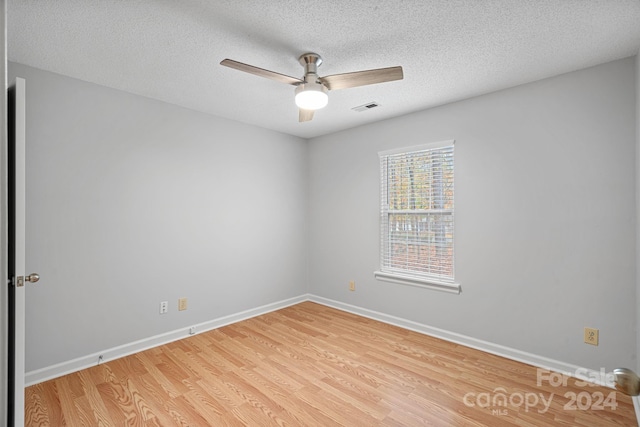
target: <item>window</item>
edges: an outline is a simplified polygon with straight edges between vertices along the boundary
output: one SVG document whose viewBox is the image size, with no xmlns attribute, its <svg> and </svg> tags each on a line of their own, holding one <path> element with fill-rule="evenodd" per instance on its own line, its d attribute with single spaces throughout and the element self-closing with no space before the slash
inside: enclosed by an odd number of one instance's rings
<svg viewBox="0 0 640 427">
<path fill-rule="evenodd" d="M 459 293 L 461 288 L 454 280 L 454 140 L 444 142 L 380 153 L 381 183 L 381 270 L 374 273 L 377 279 Z"/>
</svg>

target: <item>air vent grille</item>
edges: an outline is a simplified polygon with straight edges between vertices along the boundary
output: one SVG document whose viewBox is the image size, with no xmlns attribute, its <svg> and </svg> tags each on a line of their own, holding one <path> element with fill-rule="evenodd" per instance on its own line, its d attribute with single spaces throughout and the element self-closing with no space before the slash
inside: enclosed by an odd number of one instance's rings
<svg viewBox="0 0 640 427">
<path fill-rule="evenodd" d="M 380 106 L 380 104 L 374 101 L 373 101 L 362 105 L 361 106 L 353 107 L 352 110 L 360 112 L 367 111 L 371 109 L 376 108 Z"/>
</svg>

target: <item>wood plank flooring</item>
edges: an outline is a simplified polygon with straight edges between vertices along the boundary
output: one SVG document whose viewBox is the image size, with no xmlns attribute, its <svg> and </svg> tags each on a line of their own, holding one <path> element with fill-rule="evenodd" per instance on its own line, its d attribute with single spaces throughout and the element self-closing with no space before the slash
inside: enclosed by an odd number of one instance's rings
<svg viewBox="0 0 640 427">
<path fill-rule="evenodd" d="M 424 426 L 622 426 L 637 426 L 631 398 L 607 388 L 583 385 L 565 377 L 567 385 L 553 386 L 564 381 L 557 375 L 543 378 L 540 384 L 534 367 L 309 302 L 297 305 L 188 338 L 29 387 L 26 391 L 26 426 Z"/>
</svg>

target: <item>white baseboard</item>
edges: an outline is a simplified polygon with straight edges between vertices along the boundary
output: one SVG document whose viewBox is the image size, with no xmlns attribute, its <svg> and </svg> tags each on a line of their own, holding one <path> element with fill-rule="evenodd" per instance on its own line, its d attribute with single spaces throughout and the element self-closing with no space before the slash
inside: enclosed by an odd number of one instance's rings
<svg viewBox="0 0 640 427">
<path fill-rule="evenodd" d="M 310 301 L 424 334 L 531 365 L 593 382 L 604 386 L 608 386 L 604 372 L 599 372 L 530 353 L 426 325 L 409 320 L 310 294 L 306 294 L 296 297 L 262 306 L 195 325 L 196 329 L 199 333 L 214 329 L 274 311 L 306 301 Z M 120 346 L 26 373 L 25 382 L 28 386 L 97 365 L 99 356 L 103 356 L 102 363 L 175 341 L 190 336 L 188 327 L 172 331 Z M 640 401 L 634 400 L 635 409 L 640 412 Z"/>
<path fill-rule="evenodd" d="M 189 327 L 186 327 L 116 347 L 103 350 L 99 352 L 29 372 L 25 373 L 25 382 L 26 386 L 32 385 L 97 365 L 99 360 L 99 356 L 103 355 L 102 363 L 185 338 L 189 336 Z M 309 300 L 309 296 L 307 294 L 258 307 L 195 325 L 197 333 L 204 332 L 274 311 Z"/>
<path fill-rule="evenodd" d="M 634 407 L 636 417 L 639 427 L 640 425 L 640 396 L 633 396 L 632 399 Z"/>
<path fill-rule="evenodd" d="M 611 379 L 613 374 L 585 368 L 504 346 L 471 337 L 437 328 L 394 316 L 337 301 L 314 295 L 309 295 L 310 301 L 379 321 L 462 345 L 547 370 L 560 373 L 607 387 L 613 387 L 611 380 L 607 381 L 607 375 Z"/>
</svg>

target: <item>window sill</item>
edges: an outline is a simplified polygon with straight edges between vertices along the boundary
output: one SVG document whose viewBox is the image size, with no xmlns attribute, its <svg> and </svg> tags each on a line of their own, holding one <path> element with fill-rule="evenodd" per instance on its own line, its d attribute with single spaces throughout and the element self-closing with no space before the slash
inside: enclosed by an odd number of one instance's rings
<svg viewBox="0 0 640 427">
<path fill-rule="evenodd" d="M 422 278 L 399 274 L 379 271 L 375 271 L 374 274 L 375 278 L 382 281 L 412 286 L 434 290 L 457 294 L 461 294 L 461 285 L 457 283 L 442 282 L 435 279 Z"/>
</svg>

